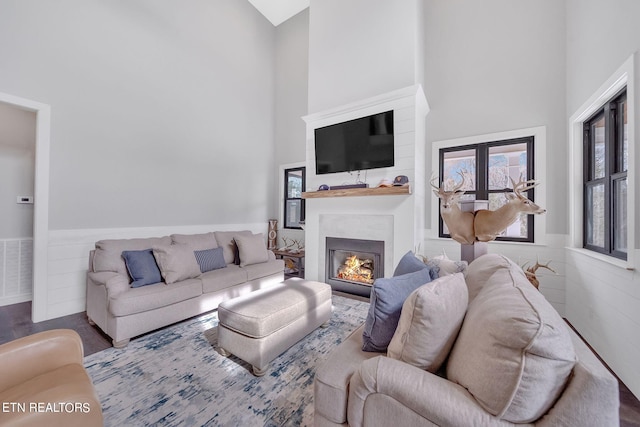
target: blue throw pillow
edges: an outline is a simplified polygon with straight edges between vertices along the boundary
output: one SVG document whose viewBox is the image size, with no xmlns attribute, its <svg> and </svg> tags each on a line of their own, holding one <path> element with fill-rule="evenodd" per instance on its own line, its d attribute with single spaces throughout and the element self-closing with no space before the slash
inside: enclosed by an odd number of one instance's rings
<svg viewBox="0 0 640 427">
<path fill-rule="evenodd" d="M 404 301 L 414 290 L 423 285 L 431 282 L 430 272 L 428 268 L 396 277 L 376 279 L 371 290 L 370 305 L 363 332 L 363 351 L 380 352 L 386 351 L 389 344 L 397 327 Z"/>
<path fill-rule="evenodd" d="M 200 267 L 200 271 L 203 273 L 213 270 L 227 267 L 223 254 L 223 247 L 218 247 L 218 248 L 194 251 L 194 255 Z"/>
<path fill-rule="evenodd" d="M 394 277 L 399 276 L 410 273 L 416 272 L 428 267 L 426 264 L 417 258 L 412 251 L 408 251 L 401 259 L 398 264 L 393 274 Z"/>
<path fill-rule="evenodd" d="M 157 283 L 162 282 L 162 277 L 151 248 L 144 250 L 122 251 L 122 257 L 124 258 L 127 269 L 132 279 L 131 287 L 134 288 Z"/>
</svg>

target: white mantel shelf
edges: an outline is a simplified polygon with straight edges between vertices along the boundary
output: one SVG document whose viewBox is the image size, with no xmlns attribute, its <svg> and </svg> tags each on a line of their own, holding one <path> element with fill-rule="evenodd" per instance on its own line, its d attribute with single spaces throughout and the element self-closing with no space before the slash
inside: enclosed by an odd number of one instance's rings
<svg viewBox="0 0 640 427">
<path fill-rule="evenodd" d="M 318 198 L 339 197 L 377 196 L 384 195 L 407 195 L 411 194 L 410 186 L 395 186 L 393 187 L 356 188 L 346 189 L 329 190 L 308 192 L 302 192 L 302 199 Z"/>
</svg>

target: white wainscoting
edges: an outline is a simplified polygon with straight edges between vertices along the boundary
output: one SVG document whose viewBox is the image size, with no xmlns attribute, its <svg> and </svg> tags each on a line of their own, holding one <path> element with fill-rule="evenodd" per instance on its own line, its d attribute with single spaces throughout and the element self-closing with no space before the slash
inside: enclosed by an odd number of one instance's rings
<svg viewBox="0 0 640 427">
<path fill-rule="evenodd" d="M 267 222 L 263 223 L 206 225 L 102 229 L 58 230 L 49 231 L 48 248 L 47 282 L 46 305 L 46 320 L 84 311 L 86 307 L 86 275 L 88 268 L 89 251 L 95 248 L 95 241 L 106 239 L 139 238 L 164 236 L 176 233 L 181 234 L 191 234 L 220 231 L 250 230 L 255 233 L 267 233 Z"/>
<path fill-rule="evenodd" d="M 32 299 L 33 285 L 33 238 L 18 238 L 14 239 L 4 239 L 0 240 L 0 306 L 29 301 Z"/>
<path fill-rule="evenodd" d="M 537 269 L 536 276 L 540 283 L 540 291 L 561 316 L 565 317 L 566 305 L 565 292 L 566 266 L 565 255 L 568 236 L 564 235 L 555 235 L 545 234 L 545 245 L 522 243 L 514 243 L 493 241 L 488 243 L 488 253 L 503 254 L 521 266 L 527 263 L 526 267 L 534 265 L 538 259 L 541 264 L 551 261 L 549 266 L 556 272 L 554 273 L 543 268 Z M 451 239 L 427 238 L 422 248 L 416 250 L 428 258 L 441 255 L 443 250 L 450 259 L 460 260 L 460 244 Z M 429 229 L 426 234 L 431 235 Z"/>
<path fill-rule="evenodd" d="M 637 270 L 629 269 L 602 259 L 582 249 L 567 249 L 566 262 L 566 284 L 567 302 L 566 317 L 582 336 L 588 342 L 632 392 L 636 396 L 640 396 L 640 376 L 638 372 L 638 362 L 640 358 L 640 275 Z M 640 259 L 640 250 L 635 250 L 635 260 Z"/>
</svg>

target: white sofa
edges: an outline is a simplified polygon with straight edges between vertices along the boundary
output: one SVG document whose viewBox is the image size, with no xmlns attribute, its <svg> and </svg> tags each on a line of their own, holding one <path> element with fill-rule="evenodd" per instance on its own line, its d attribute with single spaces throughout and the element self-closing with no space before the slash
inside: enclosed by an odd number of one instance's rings
<svg viewBox="0 0 640 427">
<path fill-rule="evenodd" d="M 125 347 L 131 338 L 191 317 L 216 309 L 220 302 L 252 291 L 274 285 L 284 280 L 284 264 L 282 260 L 277 260 L 272 252 L 267 250 L 265 245 L 236 245 L 237 240 L 258 242 L 263 237 L 247 231 L 226 231 L 187 235 L 177 235 L 137 239 L 125 239 L 103 240 L 96 243 L 90 254 L 87 278 L 87 313 L 90 323 L 95 324 L 113 339 L 113 345 L 118 348 Z M 152 249 L 162 275 L 162 281 L 139 287 L 131 287 L 132 279 L 122 255 L 123 251 L 142 251 Z M 193 252 L 221 247 L 224 258 L 224 266 L 201 274 Z"/>
<path fill-rule="evenodd" d="M 443 345 L 448 360 L 434 372 L 417 363 L 433 345 L 417 340 L 426 323 L 415 317 L 419 303 L 405 301 L 399 323 L 387 353 L 362 352 L 364 326 L 355 331 L 331 353 L 316 373 L 314 386 L 315 426 L 349 425 L 354 426 L 509 426 L 513 425 L 602 427 L 619 426 L 619 407 L 618 384 L 614 377 L 564 321 L 537 290 L 528 282 L 520 267 L 501 255 L 484 255 L 469 266 L 465 282 L 469 301 L 460 329 L 455 328 L 450 351 Z M 428 289 L 428 298 L 436 298 L 449 288 L 436 285 Z M 455 304 L 440 299 L 441 315 L 455 310 Z"/>
</svg>

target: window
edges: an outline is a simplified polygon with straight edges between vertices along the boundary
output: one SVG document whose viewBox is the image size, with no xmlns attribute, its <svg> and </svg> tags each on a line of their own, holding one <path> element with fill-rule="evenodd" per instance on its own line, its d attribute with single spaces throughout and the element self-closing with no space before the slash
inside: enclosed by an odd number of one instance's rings
<svg viewBox="0 0 640 427">
<path fill-rule="evenodd" d="M 305 167 L 297 167 L 297 168 L 284 169 L 284 228 L 295 229 L 302 229 L 302 224 L 305 217 L 305 201 L 302 197 L 302 193 L 305 188 Z"/>
<path fill-rule="evenodd" d="M 584 184 L 583 227 L 584 248 L 627 260 L 627 180 L 628 158 L 627 117 L 627 97 L 625 88 L 615 96 L 585 122 L 583 128 Z"/>
<path fill-rule="evenodd" d="M 460 183 L 462 174 L 465 179 L 465 185 L 460 189 L 466 192 L 460 200 L 489 200 L 489 209 L 496 210 L 507 202 L 506 193 L 512 192 L 512 180 L 517 183 L 520 179 L 527 180 L 534 179 L 534 136 L 528 136 L 519 138 L 443 148 L 439 150 L 439 175 L 442 179 L 442 184 L 445 189 L 452 189 L 456 183 Z M 519 218 L 502 233 L 496 240 L 526 242 L 534 242 L 534 221 L 526 214 L 520 214 Z M 440 216 L 439 221 L 439 237 L 450 237 L 446 226 Z M 534 202 L 533 189 L 529 189 L 524 195 Z"/>
</svg>

